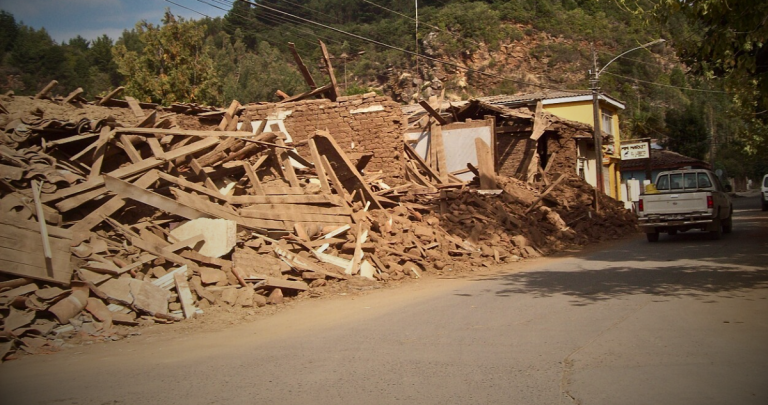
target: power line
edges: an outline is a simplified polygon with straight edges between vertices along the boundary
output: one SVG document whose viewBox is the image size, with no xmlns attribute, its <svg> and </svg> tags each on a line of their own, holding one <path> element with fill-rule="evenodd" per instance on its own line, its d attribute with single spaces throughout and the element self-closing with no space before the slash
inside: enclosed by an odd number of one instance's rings
<svg viewBox="0 0 768 405">
<path fill-rule="evenodd" d="M 470 42 L 482 47 L 482 44 L 469 38 L 465 38 L 457 34 L 453 33 L 449 31 L 445 31 L 438 27 L 424 22 L 419 22 L 414 18 L 401 13 L 390 9 L 372 2 L 368 0 L 361 0 L 364 2 L 380 8 L 415 22 L 418 23 L 416 24 L 420 23 L 429 27 L 448 34 L 453 36 L 458 39 Z"/>
<path fill-rule="evenodd" d="M 287 15 L 299 20 L 328 29 L 335 32 L 377 45 L 404 53 L 448 66 L 450 66 L 470 72 L 490 77 L 492 77 L 520 84 L 536 87 L 567 92 L 574 92 L 576 91 L 562 89 L 550 86 L 527 82 L 477 70 L 448 61 L 443 60 L 424 55 L 365 37 L 301 17 L 279 10 L 248 0 L 239 0 L 261 8 L 282 14 Z"/>
<path fill-rule="evenodd" d="M 665 87 L 674 88 L 684 90 L 703 92 L 709 93 L 732 94 L 728 92 L 724 91 L 713 90 L 699 89 L 687 87 L 683 87 L 642 80 L 635 78 L 619 75 L 606 71 L 602 74 L 607 74 L 613 76 L 625 79 L 639 82 L 654 85 Z"/>
</svg>

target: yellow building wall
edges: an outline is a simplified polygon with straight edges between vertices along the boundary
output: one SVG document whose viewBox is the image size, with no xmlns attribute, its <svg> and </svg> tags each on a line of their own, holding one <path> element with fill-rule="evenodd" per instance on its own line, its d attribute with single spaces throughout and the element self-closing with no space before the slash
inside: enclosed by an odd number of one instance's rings
<svg viewBox="0 0 768 405">
<path fill-rule="evenodd" d="M 544 110 L 565 119 L 583 123 L 592 126 L 594 122 L 592 100 L 588 101 L 583 101 L 567 103 L 543 105 Z M 600 101 L 600 122 L 602 122 L 602 110 L 612 113 L 612 130 L 611 132 L 614 136 L 614 152 L 617 159 L 620 144 L 619 123 L 618 110 L 612 106 Z M 620 174 L 620 161 L 615 164 L 605 164 L 608 168 L 609 174 L 606 176 L 609 180 L 609 189 L 605 192 L 615 199 L 620 199 L 620 184 L 617 180 Z"/>
</svg>

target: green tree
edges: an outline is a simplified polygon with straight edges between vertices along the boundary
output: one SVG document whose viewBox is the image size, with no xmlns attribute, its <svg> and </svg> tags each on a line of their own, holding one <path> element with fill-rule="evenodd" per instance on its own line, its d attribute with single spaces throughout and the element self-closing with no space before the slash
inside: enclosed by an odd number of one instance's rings
<svg viewBox="0 0 768 405">
<path fill-rule="evenodd" d="M 161 27 L 144 21 L 138 23 L 135 29 L 143 46 L 141 51 L 131 51 L 122 43 L 118 43 L 113 50 L 113 56 L 119 71 L 125 77 L 127 93 L 142 100 L 160 103 L 189 102 L 207 102 L 212 99 L 216 80 L 214 76 L 213 62 L 203 49 L 204 26 L 173 15 L 167 8 Z"/>
<path fill-rule="evenodd" d="M 708 131 L 704 118 L 704 114 L 701 107 L 692 103 L 682 110 L 674 109 L 668 110 L 665 119 L 668 139 L 665 145 L 671 150 L 690 157 L 703 160 L 709 148 Z"/>
</svg>

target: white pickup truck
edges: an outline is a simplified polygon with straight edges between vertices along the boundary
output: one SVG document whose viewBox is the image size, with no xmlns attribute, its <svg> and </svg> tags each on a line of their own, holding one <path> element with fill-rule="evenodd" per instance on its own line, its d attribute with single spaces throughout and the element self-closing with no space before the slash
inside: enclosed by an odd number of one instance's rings
<svg viewBox="0 0 768 405">
<path fill-rule="evenodd" d="M 671 235 L 693 229 L 710 232 L 711 239 L 720 239 L 723 233 L 730 233 L 732 229 L 732 203 L 726 189 L 721 184 L 718 178 L 711 171 L 700 169 L 661 172 L 657 177 L 655 185 L 657 192 L 641 194 L 637 207 L 638 221 L 641 228 L 645 233 L 649 242 L 656 242 L 659 238 L 659 233 L 664 232 Z"/>
</svg>

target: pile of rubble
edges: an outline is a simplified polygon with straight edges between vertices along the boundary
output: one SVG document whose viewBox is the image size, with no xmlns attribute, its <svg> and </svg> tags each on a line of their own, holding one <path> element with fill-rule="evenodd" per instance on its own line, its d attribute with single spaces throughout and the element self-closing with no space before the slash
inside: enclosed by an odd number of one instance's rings
<svg viewBox="0 0 768 405">
<path fill-rule="evenodd" d="M 566 174 L 541 186 L 488 173 L 487 167 L 469 168 L 478 174 L 472 182 L 463 182 L 420 158 L 406 143 L 403 147 L 407 181 L 392 187 L 382 182 L 383 173 L 363 173 L 364 162 L 351 160 L 329 132 L 318 131 L 304 143 L 311 156 L 301 156 L 280 130 L 264 121 L 254 129 L 236 101 L 226 111 L 193 105 L 175 105 L 168 108 L 115 99 L 116 92 L 91 104 L 72 95 L 60 100 L 7 96 L 0 97 L 0 321 L 0 359 L 53 350 L 75 335 L 111 341 L 132 334 L 134 326 L 182 321 L 215 305 L 255 308 L 282 303 L 286 297 L 314 297 L 359 278 L 382 284 L 433 273 L 468 270 L 545 254 L 571 246 L 635 231 L 634 217 L 610 198 L 601 198 L 599 213 L 593 209 L 595 192 L 580 179 Z M 491 180 L 493 187 L 478 187 Z"/>
</svg>

